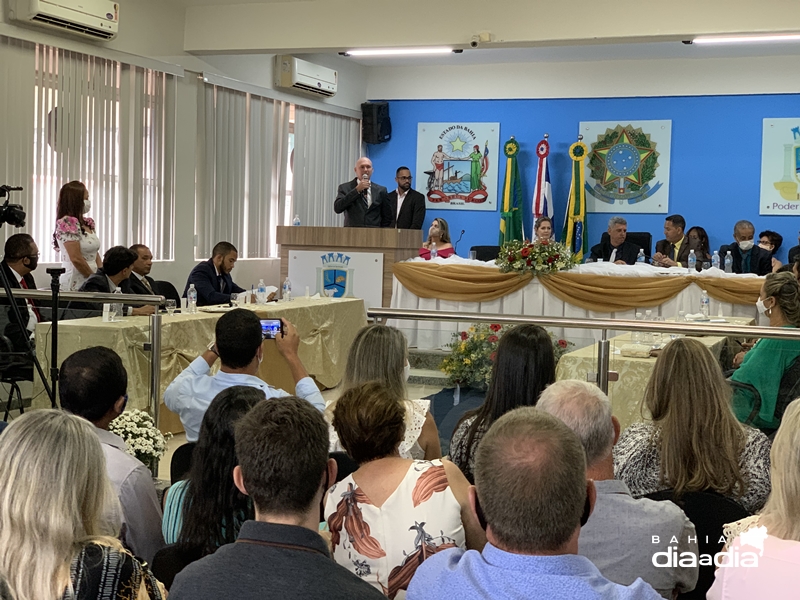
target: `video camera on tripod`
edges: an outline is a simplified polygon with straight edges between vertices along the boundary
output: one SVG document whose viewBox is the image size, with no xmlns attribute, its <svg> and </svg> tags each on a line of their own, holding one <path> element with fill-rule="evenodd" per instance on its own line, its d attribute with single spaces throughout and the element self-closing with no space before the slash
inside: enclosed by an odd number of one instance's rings
<svg viewBox="0 0 800 600">
<path fill-rule="evenodd" d="M 0 225 L 7 223 L 14 227 L 25 227 L 26 214 L 21 205 L 17 204 L 9 204 L 9 198 L 0 206 Z M 0 185 L 0 198 L 7 197 L 9 191 L 22 191 L 23 187 L 17 187 L 6 185 Z"/>
</svg>

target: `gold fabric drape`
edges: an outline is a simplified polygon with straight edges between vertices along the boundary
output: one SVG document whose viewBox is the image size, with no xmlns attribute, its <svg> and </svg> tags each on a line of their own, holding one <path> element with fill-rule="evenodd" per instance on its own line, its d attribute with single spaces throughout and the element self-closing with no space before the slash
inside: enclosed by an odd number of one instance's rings
<svg viewBox="0 0 800 600">
<path fill-rule="evenodd" d="M 571 305 L 598 312 L 614 312 L 659 305 L 672 298 L 693 283 L 703 287 L 712 298 L 724 302 L 739 304 L 755 304 L 764 280 L 760 278 L 719 278 L 694 276 L 620 277 L 568 272 L 559 272 L 539 277 L 540 282 L 550 293 Z M 464 265 L 444 265 L 424 263 L 398 263 L 393 266 L 393 274 L 403 286 L 419 297 L 466 302 L 482 302 L 494 300 L 519 290 L 532 281 L 531 274 L 503 273 L 494 269 Z"/>
</svg>

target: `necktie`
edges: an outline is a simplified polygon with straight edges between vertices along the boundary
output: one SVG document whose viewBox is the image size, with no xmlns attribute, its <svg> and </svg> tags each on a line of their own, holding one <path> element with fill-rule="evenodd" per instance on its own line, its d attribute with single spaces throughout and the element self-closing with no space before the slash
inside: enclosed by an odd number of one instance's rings
<svg viewBox="0 0 800 600">
<path fill-rule="evenodd" d="M 220 275 L 219 277 L 218 275 L 219 286 L 220 292 L 224 292 L 225 288 L 225 283 L 224 278 Z"/>
<path fill-rule="evenodd" d="M 41 316 L 37 308 L 29 298 L 27 302 L 30 306 L 36 318 L 37 322 L 42 322 Z M 21 288 L 25 289 L 29 289 L 27 284 L 25 280 L 21 278 L 20 282 Z"/>
<path fill-rule="evenodd" d="M 151 294 L 154 294 L 154 291 L 146 277 L 143 277 L 142 280 L 141 280 L 145 287 L 149 290 Z"/>
<path fill-rule="evenodd" d="M 364 196 L 367 206 L 367 208 L 371 207 L 372 203 L 371 192 L 371 188 L 367 188 L 365 191 L 365 195 Z"/>
<path fill-rule="evenodd" d="M 668 258 L 672 260 L 675 260 L 675 244 L 670 244 L 670 249 L 669 253 Z"/>
</svg>

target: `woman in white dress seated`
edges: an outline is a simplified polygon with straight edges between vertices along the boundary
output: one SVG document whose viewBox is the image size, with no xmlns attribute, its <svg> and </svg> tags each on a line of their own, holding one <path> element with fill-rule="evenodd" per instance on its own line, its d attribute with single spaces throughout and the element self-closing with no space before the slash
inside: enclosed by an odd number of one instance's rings
<svg viewBox="0 0 800 600">
<path fill-rule="evenodd" d="M 71 181 L 60 189 L 57 210 L 57 219 L 53 239 L 53 246 L 60 254 L 65 273 L 61 275 L 60 282 L 62 291 L 77 291 L 86 279 L 102 266 L 102 261 L 99 255 L 100 242 L 95 230 L 95 222 L 86 215 L 91 208 L 88 191 L 84 184 L 78 181 Z"/>
<path fill-rule="evenodd" d="M 443 550 L 456 547 L 481 550 L 485 542 L 485 535 L 469 507 L 467 480 L 455 465 L 445 460 L 413 460 L 401 457 L 399 449 L 404 437 L 406 409 L 391 390 L 377 381 L 349 389 L 337 400 L 332 422 L 347 453 L 360 466 L 357 470 L 330 488 L 326 497 L 324 514 L 331 534 L 332 555 L 336 562 L 373 585 L 391 599 L 405 599 L 405 591 L 419 565 L 428 557 Z"/>
<path fill-rule="evenodd" d="M 399 446 L 400 456 L 404 458 L 432 460 L 442 456 L 438 432 L 434 419 L 430 412 L 430 400 L 415 399 L 410 401 L 407 397 L 406 383 L 410 369 L 407 357 L 407 343 L 403 334 L 396 328 L 383 325 L 371 325 L 363 328 L 357 335 L 349 351 L 342 387 L 345 391 L 361 384 L 372 381 L 379 381 L 396 400 L 404 406 L 406 412 L 404 437 Z M 331 426 L 331 452 L 343 450 L 335 429 Z M 326 411 L 329 424 L 331 421 L 336 402 L 334 401 Z"/>
</svg>

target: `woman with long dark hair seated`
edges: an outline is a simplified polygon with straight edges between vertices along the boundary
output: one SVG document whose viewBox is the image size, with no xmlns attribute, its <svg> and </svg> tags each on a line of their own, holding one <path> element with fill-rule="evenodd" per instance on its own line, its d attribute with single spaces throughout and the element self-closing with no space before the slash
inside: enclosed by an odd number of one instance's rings
<svg viewBox="0 0 800 600">
<path fill-rule="evenodd" d="M 521 325 L 507 331 L 499 341 L 488 392 L 484 403 L 475 410 L 465 413 L 456 427 L 450 443 L 450 458 L 461 470 L 470 482 L 474 482 L 474 463 L 475 451 L 480 441 L 493 422 L 510 410 L 523 406 L 535 406 L 542 391 L 555 380 L 556 362 L 551 339 L 547 331 L 537 325 Z"/>
<path fill-rule="evenodd" d="M 234 386 L 218 393 L 204 415 L 197 444 L 193 451 L 191 466 L 187 478 L 170 487 L 166 494 L 162 530 L 166 543 L 179 545 L 164 550 L 154 561 L 154 569 L 165 584 L 171 584 L 171 577 L 163 571 L 165 561 L 164 552 L 170 557 L 169 562 L 180 567 L 214 552 L 222 545 L 235 542 L 242 523 L 254 517 L 253 508 L 249 498 L 240 493 L 234 483 L 232 473 L 237 463 L 234 441 L 234 423 L 265 397 L 261 390 L 245 386 Z M 169 569 L 172 577 L 180 570 Z M 175 560 L 177 553 L 183 560 Z"/>
</svg>

